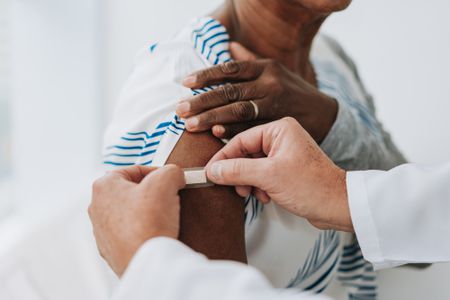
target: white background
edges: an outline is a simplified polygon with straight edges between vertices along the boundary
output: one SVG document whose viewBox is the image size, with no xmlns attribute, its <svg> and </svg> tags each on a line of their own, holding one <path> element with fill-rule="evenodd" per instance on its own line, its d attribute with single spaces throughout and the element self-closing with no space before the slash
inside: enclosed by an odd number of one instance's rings
<svg viewBox="0 0 450 300">
<path fill-rule="evenodd" d="M 92 275 L 95 263 L 81 264 L 79 248 L 95 250 L 85 215 L 86 204 L 89 199 L 89 182 L 99 165 L 100 155 L 101 133 L 120 89 L 131 70 L 134 56 L 138 49 L 173 33 L 193 17 L 206 14 L 219 4 L 221 0 L 95 0 L 14 0 L 13 21 L 12 103 L 13 107 L 13 178 L 15 194 L 14 202 L 21 221 L 8 221 L 9 225 L 0 227 L 0 283 L 2 283 L 3 262 L 17 262 L 40 282 L 39 299 L 75 299 L 83 293 L 83 299 L 102 299 L 110 281 L 100 276 L 91 280 L 83 272 Z M 447 130 L 450 124 L 447 112 L 450 108 L 449 99 L 450 39 L 450 2 L 443 0 L 362 1 L 358 0 L 347 11 L 335 15 L 324 25 L 324 30 L 337 38 L 356 61 L 365 83 L 375 97 L 379 115 L 397 143 L 412 162 L 436 162 L 450 159 L 450 139 Z M 381 273 L 381 299 L 450 299 L 450 266 L 439 265 L 422 272 L 403 270 L 385 271 Z M 88 262 L 96 261 L 97 257 L 86 249 L 84 256 Z M 62 207 L 72 217 L 61 216 L 57 207 Z M 99 290 L 88 293 L 94 281 Z M 8 243 L 18 246 L 3 251 Z M 77 261 L 76 272 L 69 265 Z M 19 257 L 17 249 L 27 253 Z M 46 256 L 41 255 L 34 249 L 40 249 Z M 28 242 L 15 243 L 19 238 Z M 33 264 L 23 263 L 24 257 Z M 66 286 L 67 282 L 73 282 L 72 287 Z"/>
</svg>

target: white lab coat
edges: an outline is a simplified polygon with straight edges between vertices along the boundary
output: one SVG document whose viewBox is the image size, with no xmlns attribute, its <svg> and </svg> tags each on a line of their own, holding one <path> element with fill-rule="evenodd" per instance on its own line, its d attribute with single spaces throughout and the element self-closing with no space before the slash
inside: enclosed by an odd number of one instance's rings
<svg viewBox="0 0 450 300">
<path fill-rule="evenodd" d="M 450 163 L 438 165 L 418 165 L 410 164 L 401 166 L 388 171 L 371 171 L 349 172 L 347 176 L 347 186 L 350 209 L 353 222 L 357 237 L 365 259 L 372 263 L 376 269 L 391 267 L 407 263 L 423 263 L 450 262 Z"/>
<path fill-rule="evenodd" d="M 373 263 L 378 269 L 416 262 L 450 262 L 450 163 L 442 165 L 424 166 L 410 164 L 401 166 L 389 171 L 371 171 L 349 172 L 347 176 L 347 186 L 350 209 L 355 230 L 365 259 Z M 133 259 L 113 297 L 114 300 L 139 299 L 145 300 L 152 299 L 177 300 L 228 299 L 233 300 L 272 299 L 285 300 L 329 299 L 322 296 L 308 294 L 293 290 L 275 290 L 261 273 L 254 268 L 230 261 L 210 261 L 178 241 L 166 238 L 155 238 L 144 244 Z"/>
<path fill-rule="evenodd" d="M 286 300 L 330 300 L 327 297 L 302 293 L 297 290 L 277 290 L 272 287 L 267 279 L 255 268 L 239 263 L 228 261 L 211 261 L 204 256 L 195 252 L 177 240 L 166 238 L 154 238 L 143 245 L 132 260 L 119 285 L 113 296 L 113 300 L 148 300 L 152 299 L 175 300 L 252 300 L 256 299 L 261 300 L 269 299 Z"/>
</svg>

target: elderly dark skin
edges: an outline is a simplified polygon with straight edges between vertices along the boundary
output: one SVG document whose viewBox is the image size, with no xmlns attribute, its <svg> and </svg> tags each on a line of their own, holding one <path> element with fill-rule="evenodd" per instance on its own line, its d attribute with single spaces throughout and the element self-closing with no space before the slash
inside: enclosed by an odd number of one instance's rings
<svg viewBox="0 0 450 300">
<path fill-rule="evenodd" d="M 231 50 L 236 61 L 210 68 L 190 75 L 184 81 L 185 86 L 191 88 L 200 88 L 223 83 L 221 88 L 181 101 L 177 108 L 177 113 L 182 117 L 187 119 L 187 130 L 193 132 L 205 131 L 211 129 L 215 136 L 221 138 L 229 138 L 252 126 L 289 116 L 298 120 L 317 142 L 323 141 L 335 121 L 338 106 L 335 100 L 317 89 L 316 75 L 309 58 L 313 40 L 323 22 L 331 13 L 344 9 L 350 4 L 351 0 L 321 0 L 276 1 L 248 0 L 244 1 L 227 1 L 225 5 L 213 15 L 229 30 L 232 39 Z"/>
</svg>

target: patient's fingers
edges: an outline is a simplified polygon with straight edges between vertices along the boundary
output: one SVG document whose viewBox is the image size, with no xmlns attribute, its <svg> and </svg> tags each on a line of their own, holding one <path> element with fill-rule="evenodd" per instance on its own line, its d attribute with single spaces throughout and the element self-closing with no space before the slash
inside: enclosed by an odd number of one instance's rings
<svg viewBox="0 0 450 300">
<path fill-rule="evenodd" d="M 230 139 L 243 132 L 255 126 L 259 125 L 260 122 L 256 123 L 251 122 L 251 123 L 246 122 L 248 123 L 231 124 L 227 125 L 216 125 L 212 127 L 212 132 L 215 137 L 222 139 Z"/>
<path fill-rule="evenodd" d="M 242 101 L 219 107 L 197 115 L 186 120 L 185 125 L 187 130 L 191 132 L 199 132 L 211 129 L 214 125 L 240 123 L 244 122 L 255 121 L 257 117 L 264 119 L 265 117 L 265 111 L 260 109 L 258 116 L 253 103 L 259 104 L 262 100 L 252 101 Z"/>
<path fill-rule="evenodd" d="M 256 100 L 265 96 L 265 92 L 257 87 L 259 86 L 254 82 L 245 82 L 243 83 L 239 83 L 233 84 L 229 83 L 211 91 L 198 95 L 186 100 L 181 101 L 176 108 L 176 114 L 183 118 L 186 118 L 208 110 L 214 108 L 245 100 Z"/>
<path fill-rule="evenodd" d="M 209 86 L 230 82 L 250 81 L 259 77 L 264 70 L 266 60 L 260 60 L 256 61 L 249 61 L 229 62 L 196 72 L 190 75 L 183 80 L 183 85 L 189 88 L 194 89 L 203 88 Z"/>
</svg>

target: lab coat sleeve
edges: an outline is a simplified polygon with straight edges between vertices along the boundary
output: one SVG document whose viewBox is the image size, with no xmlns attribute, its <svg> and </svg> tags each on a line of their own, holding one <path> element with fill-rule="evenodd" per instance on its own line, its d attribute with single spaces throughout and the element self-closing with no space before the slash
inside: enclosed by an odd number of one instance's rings
<svg viewBox="0 0 450 300">
<path fill-rule="evenodd" d="M 164 238 L 155 238 L 144 244 L 132 260 L 113 296 L 113 300 L 147 300 L 154 299 L 177 300 L 181 299 L 188 300 L 217 299 L 222 300 L 259 299 L 326 300 L 326 297 L 302 293 L 297 290 L 286 290 L 282 291 L 273 289 L 266 278 L 256 269 L 243 264 L 229 261 L 211 261 L 202 255 L 195 252 L 180 242 L 172 239 Z"/>
<path fill-rule="evenodd" d="M 377 171 L 349 172 L 347 176 L 347 187 L 350 209 L 355 231 L 365 259 L 371 262 L 376 269 L 392 267 L 408 263 L 423 263 L 450 262 L 450 163 L 440 165 L 432 165 L 428 166 L 409 164 L 398 167 L 389 171 Z"/>
</svg>

